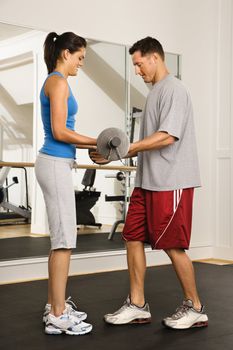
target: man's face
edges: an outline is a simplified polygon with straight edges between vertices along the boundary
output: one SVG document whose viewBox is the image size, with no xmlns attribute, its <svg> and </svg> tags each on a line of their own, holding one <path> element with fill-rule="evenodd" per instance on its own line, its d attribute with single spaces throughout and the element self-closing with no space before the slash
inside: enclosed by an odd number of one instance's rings
<svg viewBox="0 0 233 350">
<path fill-rule="evenodd" d="M 133 65 L 135 66 L 135 75 L 139 74 L 143 79 L 145 83 L 154 83 L 155 76 L 157 68 L 157 63 L 156 54 L 153 53 L 142 56 L 140 51 L 136 51 L 132 56 Z"/>
</svg>

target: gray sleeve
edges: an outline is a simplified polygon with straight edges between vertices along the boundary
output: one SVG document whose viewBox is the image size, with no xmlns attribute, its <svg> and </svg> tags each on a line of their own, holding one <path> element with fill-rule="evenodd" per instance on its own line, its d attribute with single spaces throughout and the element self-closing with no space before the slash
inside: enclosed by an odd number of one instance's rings
<svg viewBox="0 0 233 350">
<path fill-rule="evenodd" d="M 161 97 L 160 108 L 160 118 L 159 129 L 156 131 L 161 131 L 165 132 L 179 140 L 182 135 L 187 119 L 187 111 L 188 101 L 189 97 L 187 92 L 183 86 L 173 86 L 166 89 L 163 93 Z"/>
</svg>

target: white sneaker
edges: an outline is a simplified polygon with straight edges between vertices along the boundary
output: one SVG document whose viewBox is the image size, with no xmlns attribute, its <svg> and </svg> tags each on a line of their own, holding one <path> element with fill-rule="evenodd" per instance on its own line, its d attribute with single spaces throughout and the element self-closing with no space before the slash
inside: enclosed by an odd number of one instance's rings
<svg viewBox="0 0 233 350">
<path fill-rule="evenodd" d="M 93 328 L 91 324 L 82 321 L 78 323 L 76 322 L 77 318 L 65 310 L 61 316 L 57 317 L 49 313 L 47 317 L 45 328 L 45 333 L 51 335 L 58 335 L 64 333 L 68 335 L 83 335 L 88 333 L 91 332 L 92 328 Z"/>
<path fill-rule="evenodd" d="M 149 305 L 146 303 L 143 307 L 139 307 L 133 304 L 131 304 L 130 299 L 128 296 L 122 307 L 114 313 L 110 314 L 106 314 L 104 317 L 105 322 L 117 325 L 126 324 L 139 323 L 137 324 L 146 323 L 150 323 L 151 321 L 151 314 L 149 309 Z"/>
<path fill-rule="evenodd" d="M 196 327 L 203 327 L 208 326 L 208 318 L 206 314 L 204 312 L 204 307 L 203 305 L 201 309 L 202 310 L 198 311 L 193 307 L 193 302 L 190 300 L 185 300 L 181 306 L 177 308 L 175 313 L 170 317 L 163 319 L 162 324 L 167 327 L 175 329 L 186 329 Z"/>
<path fill-rule="evenodd" d="M 65 302 L 65 306 L 67 311 L 77 318 L 77 322 L 79 322 L 83 321 L 87 318 L 87 314 L 85 312 L 79 311 L 78 312 L 77 307 L 73 300 L 72 301 L 71 297 L 68 297 Z M 48 316 L 51 310 L 51 304 L 46 304 L 44 309 L 43 318 L 43 322 L 46 323 L 47 319 Z"/>
</svg>

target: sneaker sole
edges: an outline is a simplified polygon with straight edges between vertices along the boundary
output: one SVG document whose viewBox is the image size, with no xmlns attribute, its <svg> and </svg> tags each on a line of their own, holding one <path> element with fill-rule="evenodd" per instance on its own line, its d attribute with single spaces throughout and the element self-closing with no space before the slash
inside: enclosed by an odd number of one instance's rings
<svg viewBox="0 0 233 350">
<path fill-rule="evenodd" d="M 175 330 L 184 330 L 194 328 L 198 328 L 207 327 L 208 325 L 208 321 L 206 321 L 198 322 L 194 324 L 190 327 L 184 328 L 176 328 L 168 325 L 163 321 L 162 320 L 162 325 L 166 327 L 167 328 Z"/>
<path fill-rule="evenodd" d="M 116 323 L 110 322 L 104 319 L 105 322 L 112 325 L 120 325 L 135 324 L 147 324 L 151 323 L 151 318 L 138 318 L 136 319 L 135 319 L 126 323 Z"/>
<path fill-rule="evenodd" d="M 63 333 L 67 334 L 68 335 L 83 335 L 87 334 L 91 332 L 93 327 L 91 327 L 89 328 L 84 331 L 79 332 L 75 332 L 68 330 L 61 330 L 59 329 L 55 330 L 57 329 L 50 330 L 45 328 L 45 333 L 49 335 L 59 335 Z"/>
<path fill-rule="evenodd" d="M 90 333 L 92 330 L 92 326 L 91 328 L 85 331 L 80 332 L 76 332 L 68 331 L 69 330 L 65 331 L 65 334 L 70 335 L 84 335 Z"/>
<path fill-rule="evenodd" d="M 138 319 L 132 320 L 132 321 L 128 323 L 132 324 L 146 324 L 151 323 L 151 318 L 144 319 L 142 318 L 140 318 Z"/>
</svg>

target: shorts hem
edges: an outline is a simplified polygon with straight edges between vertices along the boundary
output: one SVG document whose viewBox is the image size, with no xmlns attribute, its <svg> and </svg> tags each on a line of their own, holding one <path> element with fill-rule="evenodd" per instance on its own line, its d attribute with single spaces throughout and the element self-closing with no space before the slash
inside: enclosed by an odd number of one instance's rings
<svg viewBox="0 0 233 350">
<path fill-rule="evenodd" d="M 174 245 L 171 246 L 157 247 L 152 243 L 148 241 L 137 239 L 126 239 L 122 234 L 122 239 L 126 242 L 141 242 L 141 243 L 150 245 L 152 250 L 158 250 L 175 249 L 180 249 L 189 250 L 190 246 L 184 245 L 178 245 L 174 246 Z"/>
<path fill-rule="evenodd" d="M 159 247 L 151 246 L 152 250 L 160 250 L 175 249 L 180 249 L 189 250 L 189 246 L 173 246 Z"/>
<path fill-rule="evenodd" d="M 66 249 L 67 249 L 67 250 L 76 248 L 76 244 L 74 247 L 74 245 L 70 246 L 66 246 L 63 245 L 59 246 L 51 246 L 51 250 Z"/>
</svg>

